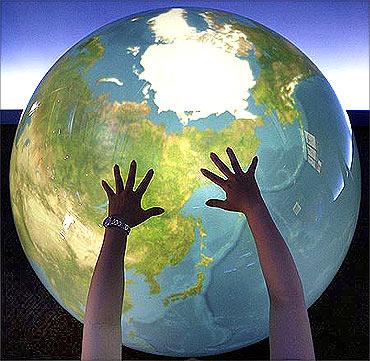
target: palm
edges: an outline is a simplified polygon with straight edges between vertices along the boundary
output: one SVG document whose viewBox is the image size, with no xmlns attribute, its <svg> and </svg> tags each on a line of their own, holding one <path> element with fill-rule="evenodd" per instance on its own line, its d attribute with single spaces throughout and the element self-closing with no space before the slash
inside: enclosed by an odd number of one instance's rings
<svg viewBox="0 0 370 361">
<path fill-rule="evenodd" d="M 152 169 L 148 171 L 141 182 L 135 190 L 132 189 L 135 183 L 136 166 L 136 162 L 132 161 L 130 165 L 126 186 L 124 186 L 118 165 L 115 165 L 114 170 L 116 185 L 116 192 L 114 192 L 110 186 L 103 180 L 102 184 L 107 194 L 109 201 L 109 209 L 108 211 L 109 215 L 117 215 L 124 219 L 125 221 L 130 227 L 134 227 L 145 221 L 151 217 L 158 215 L 164 212 L 164 208 L 156 207 L 144 210 L 141 205 L 142 198 L 153 176 L 154 172 Z"/>
<path fill-rule="evenodd" d="M 211 153 L 211 159 L 222 173 L 228 178 L 226 179 L 222 178 L 206 169 L 201 169 L 202 174 L 225 190 L 226 196 L 226 200 L 211 199 L 206 202 L 207 206 L 216 207 L 231 211 L 244 211 L 252 206 L 259 194 L 259 189 L 255 177 L 255 172 L 258 160 L 257 156 L 253 159 L 252 163 L 247 172 L 244 173 L 232 149 L 228 147 L 227 151 L 234 173 L 227 167 L 215 153 Z"/>
</svg>

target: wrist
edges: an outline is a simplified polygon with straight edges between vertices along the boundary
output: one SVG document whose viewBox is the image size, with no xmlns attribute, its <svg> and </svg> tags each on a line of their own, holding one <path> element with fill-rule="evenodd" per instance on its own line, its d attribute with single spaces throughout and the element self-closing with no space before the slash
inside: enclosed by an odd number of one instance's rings
<svg viewBox="0 0 370 361">
<path fill-rule="evenodd" d="M 242 213 L 246 216 L 261 209 L 265 206 L 265 203 L 260 192 L 258 192 L 255 197 L 251 200 L 249 200 L 248 204 L 245 205 L 242 210 Z"/>
<path fill-rule="evenodd" d="M 128 236 L 126 232 L 121 228 L 116 226 L 112 227 L 106 227 L 105 230 L 105 234 L 121 236 L 125 236 L 126 237 Z"/>
<path fill-rule="evenodd" d="M 130 233 L 131 228 L 123 218 L 118 214 L 112 214 L 110 213 L 105 219 L 103 222 L 103 225 L 106 229 L 111 228 L 117 228 L 124 231 L 127 235 Z"/>
<path fill-rule="evenodd" d="M 103 239 L 103 243 L 114 244 L 124 244 L 125 247 L 126 245 L 128 236 L 126 232 L 122 229 L 118 227 L 107 227 L 105 230 L 104 238 Z"/>
</svg>

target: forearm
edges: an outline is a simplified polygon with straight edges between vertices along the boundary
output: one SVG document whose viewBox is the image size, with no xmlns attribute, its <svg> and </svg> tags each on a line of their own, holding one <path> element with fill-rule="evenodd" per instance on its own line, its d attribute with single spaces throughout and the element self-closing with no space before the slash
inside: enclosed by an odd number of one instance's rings
<svg viewBox="0 0 370 361">
<path fill-rule="evenodd" d="M 284 301 L 304 303 L 304 297 L 302 284 L 292 256 L 282 236 L 276 226 L 263 200 L 262 196 L 259 196 L 256 203 L 253 208 L 245 212 L 247 219 L 256 243 L 259 259 L 270 297 L 270 300 Z"/>
<path fill-rule="evenodd" d="M 122 310 L 124 286 L 124 272 L 123 265 L 125 249 L 126 248 L 127 236 L 124 231 L 116 227 L 106 228 L 103 242 L 91 281 L 87 301 L 84 323 L 101 324 L 113 326 L 114 325 L 120 325 L 121 314 Z"/>
</svg>

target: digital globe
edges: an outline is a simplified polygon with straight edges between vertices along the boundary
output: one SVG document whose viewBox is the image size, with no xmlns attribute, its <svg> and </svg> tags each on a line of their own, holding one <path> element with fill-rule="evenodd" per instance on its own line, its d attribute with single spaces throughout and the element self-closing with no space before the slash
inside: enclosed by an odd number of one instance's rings
<svg viewBox="0 0 370 361">
<path fill-rule="evenodd" d="M 103 26 L 74 45 L 51 67 L 34 92 L 21 117 L 13 144 L 9 174 L 12 210 L 18 235 L 26 256 L 39 279 L 58 303 L 76 319 L 83 322 L 89 286 L 104 237 L 103 219 L 107 216 L 108 198 L 100 183 L 103 178 L 114 188 L 113 164 L 118 163 L 125 181 L 131 159 L 138 163 L 136 186 L 150 168 L 154 168 L 154 176 L 143 199 L 143 208 L 161 206 L 166 212 L 132 229 L 129 237 L 124 261 L 125 287 L 121 321 L 123 345 L 136 350 L 165 356 L 194 357 L 218 354 L 246 347 L 269 336 L 269 298 L 252 233 L 243 214 L 205 206 L 209 198 L 225 199 L 224 191 L 201 174 L 200 167 L 220 174 L 208 156 L 214 152 L 229 165 L 225 149 L 232 147 L 245 171 L 256 154 L 259 159 L 256 178 L 266 204 L 295 261 L 302 282 L 307 309 L 317 300 L 335 276 L 349 248 L 357 222 L 360 199 L 360 172 L 358 151 L 348 118 L 326 78 L 307 56 L 288 40 L 259 23 L 232 13 L 207 8 L 164 8 L 132 15 Z"/>
</svg>

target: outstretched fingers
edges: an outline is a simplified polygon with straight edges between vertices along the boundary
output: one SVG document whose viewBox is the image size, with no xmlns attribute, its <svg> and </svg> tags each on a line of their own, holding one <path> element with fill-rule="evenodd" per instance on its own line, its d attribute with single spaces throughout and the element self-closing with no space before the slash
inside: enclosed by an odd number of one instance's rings
<svg viewBox="0 0 370 361">
<path fill-rule="evenodd" d="M 144 211 L 145 217 L 147 219 L 151 218 L 151 217 L 160 215 L 160 214 L 164 213 L 165 210 L 163 208 L 159 207 L 153 207 Z"/>
<path fill-rule="evenodd" d="M 223 188 L 224 188 L 226 180 L 218 176 L 212 172 L 206 169 L 202 168 L 201 169 L 202 174 L 216 184 Z"/>
<path fill-rule="evenodd" d="M 102 185 L 104 189 L 105 190 L 109 200 L 111 200 L 115 194 L 113 190 L 108 184 L 106 181 L 102 180 Z"/>
<path fill-rule="evenodd" d="M 228 167 L 215 153 L 211 152 L 210 155 L 211 160 L 212 160 L 219 170 L 228 178 L 233 177 L 234 175 Z"/>
<path fill-rule="evenodd" d="M 235 174 L 242 175 L 243 173 L 243 171 L 235 154 L 231 147 L 227 147 L 226 151 L 228 155 L 233 169 L 235 173 Z"/>
<path fill-rule="evenodd" d="M 122 178 L 120 172 L 119 166 L 116 163 L 114 167 L 114 172 L 116 187 L 116 194 L 118 194 L 122 191 L 124 190 L 124 186 Z"/>
<path fill-rule="evenodd" d="M 256 155 L 252 160 L 251 165 L 249 167 L 247 172 L 254 175 L 255 173 L 258 162 L 258 158 Z"/>
<path fill-rule="evenodd" d="M 208 199 L 205 204 L 210 207 L 216 207 L 221 208 L 227 210 L 227 202 L 225 200 L 213 199 Z"/>
<path fill-rule="evenodd" d="M 144 177 L 138 186 L 135 192 L 141 198 L 147 189 L 150 182 L 152 178 L 154 173 L 153 169 L 149 169 L 151 170 L 148 170 Z"/>
<path fill-rule="evenodd" d="M 135 182 L 136 169 L 137 165 L 135 160 L 132 160 L 130 164 L 130 166 L 127 180 L 125 189 L 125 193 L 127 191 L 132 191 L 134 186 Z"/>
</svg>

